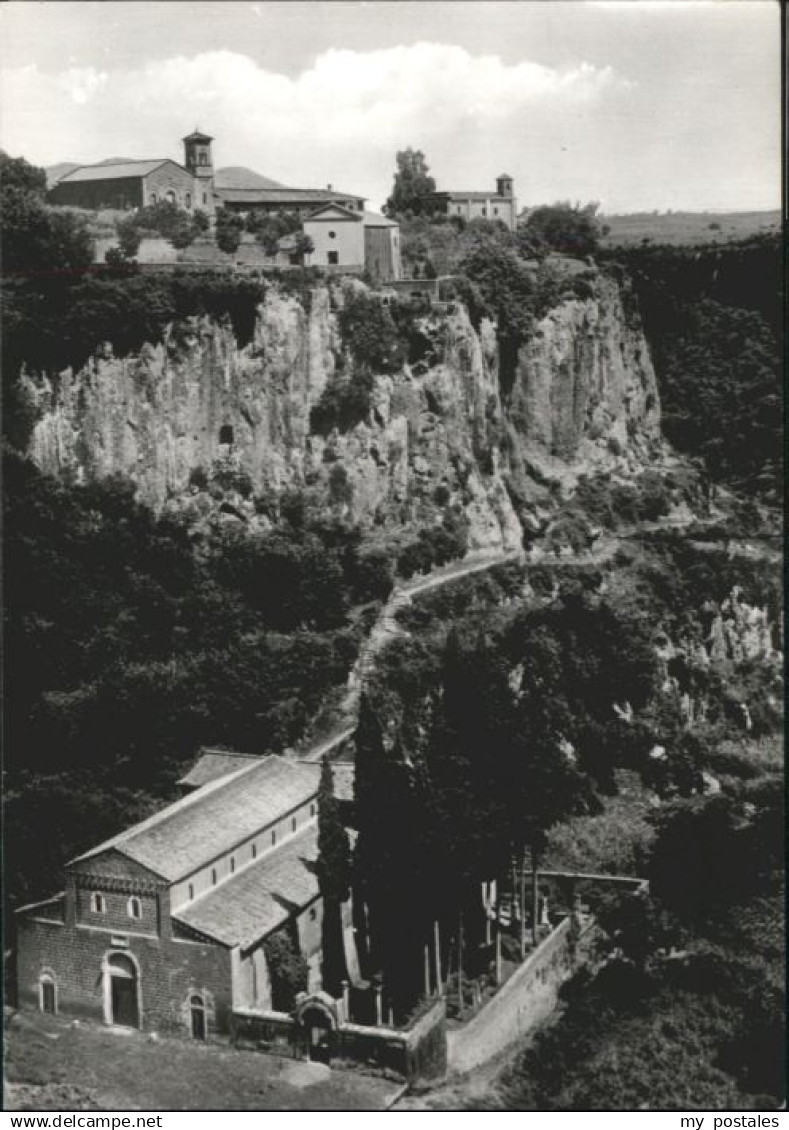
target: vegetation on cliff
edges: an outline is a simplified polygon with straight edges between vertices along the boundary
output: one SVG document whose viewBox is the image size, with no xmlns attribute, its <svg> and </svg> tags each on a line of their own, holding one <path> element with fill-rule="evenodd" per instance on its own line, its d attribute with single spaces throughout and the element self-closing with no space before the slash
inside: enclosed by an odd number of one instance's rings
<svg viewBox="0 0 789 1130">
<path fill-rule="evenodd" d="M 29 274 L 40 276 L 54 272 L 77 272 L 85 270 L 92 262 L 92 242 L 84 221 L 71 212 L 52 209 L 45 206 L 46 176 L 44 170 L 31 165 L 23 158 L 12 158 L 0 149 L 0 211 L 3 223 L 3 271 L 6 275 Z"/>
<path fill-rule="evenodd" d="M 656 245 L 611 249 L 605 260 L 622 264 L 632 281 L 660 384 L 663 429 L 667 437 L 680 451 L 703 458 L 710 473 L 718 480 L 777 504 L 782 492 L 782 306 L 781 243 L 778 234 L 768 234 L 733 243 L 692 248 Z"/>
</svg>

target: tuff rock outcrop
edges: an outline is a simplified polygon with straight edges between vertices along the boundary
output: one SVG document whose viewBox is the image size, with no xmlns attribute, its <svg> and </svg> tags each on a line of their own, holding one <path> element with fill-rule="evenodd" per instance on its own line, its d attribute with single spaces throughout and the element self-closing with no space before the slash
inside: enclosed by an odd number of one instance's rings
<svg viewBox="0 0 789 1130">
<path fill-rule="evenodd" d="M 637 320 L 625 312 L 617 284 L 601 277 L 594 298 L 562 302 L 538 323 L 534 336 L 520 351 L 512 386 L 501 393 L 495 327 L 485 320 L 476 331 L 460 303 L 423 316 L 419 329 L 430 348 L 425 359 L 375 380 L 368 418 L 346 432 L 319 436 L 310 426 L 311 414 L 344 351 L 336 319 L 343 288 L 316 287 L 307 311 L 298 300 L 271 289 L 259 307 L 252 341 L 240 348 L 229 324 L 202 317 L 169 328 L 161 345 L 146 345 L 135 355 L 117 358 L 106 345 L 80 371 L 24 375 L 27 391 L 39 413 L 28 452 L 42 470 L 79 481 L 116 473 L 136 481 L 140 497 L 156 509 L 188 505 L 217 467 L 229 470 L 248 484 L 232 510 L 238 519 L 256 521 L 264 510 L 255 500 L 295 486 L 324 492 L 327 505 L 366 525 L 385 527 L 434 524 L 448 508 L 461 508 L 469 525 L 469 548 L 507 549 L 519 546 L 523 532 L 506 483 L 528 481 L 539 494 L 554 480 L 565 486 L 581 471 L 601 464 L 626 473 L 644 466 L 660 449 L 659 399 L 648 348 Z"/>
</svg>

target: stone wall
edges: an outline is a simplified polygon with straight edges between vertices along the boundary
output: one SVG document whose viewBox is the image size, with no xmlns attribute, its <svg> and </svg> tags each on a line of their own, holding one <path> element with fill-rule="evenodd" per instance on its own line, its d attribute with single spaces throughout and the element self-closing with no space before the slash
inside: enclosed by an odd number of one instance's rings
<svg viewBox="0 0 789 1130">
<path fill-rule="evenodd" d="M 17 924 L 17 978 L 19 1007 L 39 1008 L 38 985 L 42 971 L 50 974 L 56 982 L 59 1013 L 101 1022 L 105 1021 L 102 964 L 109 953 L 131 956 L 139 971 L 140 1028 L 189 1036 L 189 997 L 195 992 L 205 999 L 208 1037 L 229 1033 L 232 1002 L 230 954 L 225 947 L 127 933 L 121 946 L 110 932 L 82 926 L 76 928 L 32 916 L 20 915 Z"/>
<path fill-rule="evenodd" d="M 446 1033 L 444 1000 L 435 1000 L 409 1029 L 400 1029 L 340 1022 L 331 1036 L 331 1057 L 334 1062 L 340 1061 L 394 1074 L 410 1081 L 440 1077 L 446 1070 Z M 231 1027 L 231 1041 L 235 1046 L 298 1058 L 307 1057 L 308 1051 L 304 1031 L 289 1014 L 271 1011 L 236 1008 L 233 1013 Z"/>
<path fill-rule="evenodd" d="M 447 1030 L 447 1067 L 450 1072 L 465 1072 L 490 1059 L 531 1030 L 549 1015 L 555 1006 L 561 984 L 568 978 L 579 963 L 595 929 L 591 922 L 580 936 L 574 935 L 570 917 L 563 920 L 526 960 L 484 1008 L 461 1027 Z"/>
<path fill-rule="evenodd" d="M 447 1031 L 447 1061 L 450 1072 L 467 1071 L 493 1057 L 506 1047 L 532 1030 L 550 1014 L 556 1004 L 560 987 L 588 958 L 600 931 L 592 915 L 567 915 L 538 946 L 487 1004 L 466 1023 Z M 638 877 L 559 871 L 540 871 L 540 880 L 551 887 L 558 883 L 573 892 L 580 903 L 592 890 L 604 888 L 636 896 L 648 890 L 648 880 Z"/>
<path fill-rule="evenodd" d="M 276 1054 L 292 1058 L 300 1057 L 300 1050 L 294 1039 L 295 1022 L 289 1014 L 270 1011 L 265 1012 L 236 1008 L 233 1013 L 231 1021 L 231 1043 L 236 1047 Z"/>
</svg>

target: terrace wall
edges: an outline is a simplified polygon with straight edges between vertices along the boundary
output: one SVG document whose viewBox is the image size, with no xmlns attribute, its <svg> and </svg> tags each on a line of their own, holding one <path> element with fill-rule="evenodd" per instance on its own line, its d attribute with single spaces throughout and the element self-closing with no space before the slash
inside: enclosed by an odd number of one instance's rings
<svg viewBox="0 0 789 1130">
<path fill-rule="evenodd" d="M 548 1016 L 555 1006 L 560 986 L 573 972 L 578 962 L 577 943 L 588 938 L 593 923 L 580 935 L 574 931 L 571 918 L 567 917 L 548 935 L 487 1004 L 465 1024 L 447 1032 L 447 1064 L 449 1072 L 465 1072 L 486 1061 L 520 1038 Z"/>
<path fill-rule="evenodd" d="M 600 929 L 592 917 L 568 915 L 538 946 L 487 1004 L 465 1024 L 447 1031 L 447 1067 L 450 1072 L 464 1072 L 488 1060 L 532 1030 L 548 1016 L 555 1007 L 561 985 L 588 959 Z M 581 893 L 591 887 L 606 887 L 636 896 L 648 888 L 648 881 L 638 878 L 568 872 L 540 871 L 540 880 L 571 881 Z"/>
</svg>

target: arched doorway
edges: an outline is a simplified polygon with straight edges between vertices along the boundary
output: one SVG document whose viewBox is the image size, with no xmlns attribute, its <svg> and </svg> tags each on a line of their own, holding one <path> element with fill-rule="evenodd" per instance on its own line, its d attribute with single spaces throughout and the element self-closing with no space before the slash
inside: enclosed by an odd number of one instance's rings
<svg viewBox="0 0 789 1130">
<path fill-rule="evenodd" d="M 203 998 L 198 994 L 194 994 L 190 998 L 191 1032 L 192 1038 L 203 1042 L 206 1038 L 206 1028 L 205 1005 Z"/>
<path fill-rule="evenodd" d="M 304 1011 L 301 1018 L 305 1032 L 308 1055 L 313 1062 L 330 1063 L 332 1051 L 332 1038 L 333 1026 L 331 1021 L 323 1009 L 309 1008 Z"/>
<path fill-rule="evenodd" d="M 294 1016 L 300 1030 L 304 1048 L 312 1061 L 328 1064 L 331 1060 L 334 1050 L 337 1021 L 336 1005 L 332 998 L 324 992 L 320 991 L 302 998 L 298 1003 Z"/>
<path fill-rule="evenodd" d="M 128 955 L 116 953 L 110 955 L 106 961 L 105 972 L 105 1015 L 109 1023 L 116 1026 L 136 1028 L 140 1028 L 139 988 L 137 967 Z"/>
<path fill-rule="evenodd" d="M 42 1012 L 53 1014 L 57 1013 L 57 996 L 56 983 L 54 978 L 48 971 L 41 974 L 39 981 L 39 1007 Z"/>
</svg>

